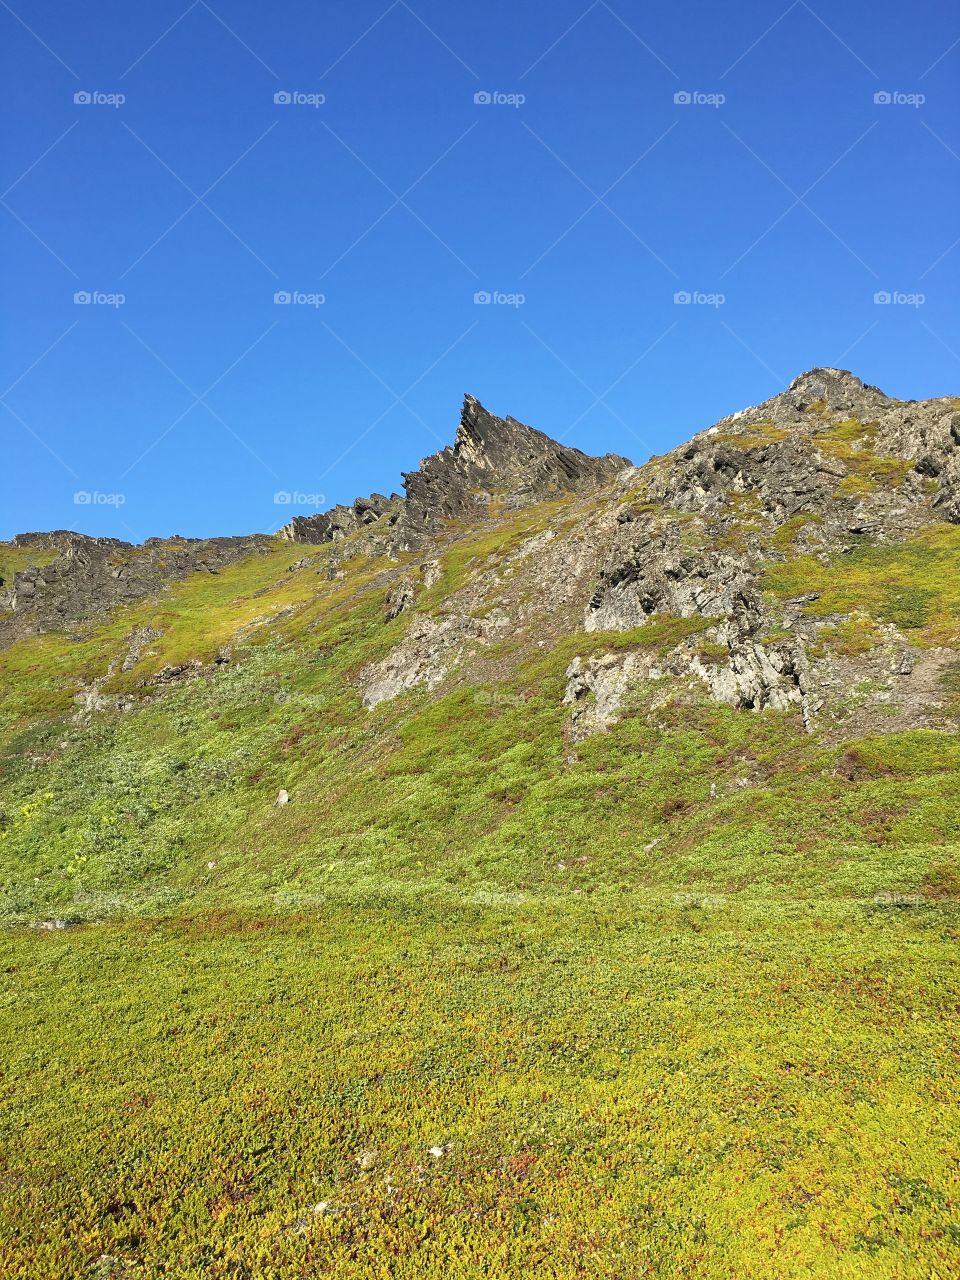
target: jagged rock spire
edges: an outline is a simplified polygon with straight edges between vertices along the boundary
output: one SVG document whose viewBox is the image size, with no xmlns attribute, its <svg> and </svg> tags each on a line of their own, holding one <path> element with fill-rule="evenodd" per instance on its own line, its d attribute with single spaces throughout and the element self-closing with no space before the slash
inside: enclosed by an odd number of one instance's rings
<svg viewBox="0 0 960 1280">
<path fill-rule="evenodd" d="M 511 417 L 499 418 L 489 412 L 474 396 L 466 394 L 454 444 L 423 460 L 419 470 L 403 475 L 406 501 L 397 526 L 402 546 L 413 546 L 444 519 L 469 517 L 483 510 L 495 497 L 514 507 L 541 501 L 565 492 L 575 491 L 606 482 L 631 463 L 612 453 L 598 459 L 559 442 Z"/>
<path fill-rule="evenodd" d="M 610 480 L 630 462 L 612 453 L 601 458 L 591 457 L 509 417 L 501 419 L 490 413 L 474 396 L 466 394 L 453 444 L 424 459 L 418 469 L 403 475 L 405 498 L 378 495 L 310 517 L 296 517 L 279 532 L 290 541 L 320 543 L 348 535 L 365 526 L 391 527 L 391 544 L 397 549 L 412 549 L 446 520 L 480 517 L 494 498 L 517 507 L 541 501 L 563 492 L 577 491 Z"/>
</svg>

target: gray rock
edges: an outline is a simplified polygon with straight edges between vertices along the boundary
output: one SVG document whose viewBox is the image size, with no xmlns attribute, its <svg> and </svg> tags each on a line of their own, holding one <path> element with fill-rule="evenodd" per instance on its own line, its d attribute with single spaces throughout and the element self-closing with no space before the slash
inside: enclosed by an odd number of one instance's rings
<svg viewBox="0 0 960 1280">
<path fill-rule="evenodd" d="M 512 418 L 500 419 L 489 413 L 473 396 L 466 395 L 454 444 L 423 460 L 418 471 L 404 474 L 405 501 L 397 521 L 397 546 L 402 549 L 415 548 L 448 519 L 482 520 L 494 499 L 516 508 L 570 492 L 582 491 L 604 483 L 632 464 L 615 454 L 596 458 L 554 441 L 541 432 Z"/>
<path fill-rule="evenodd" d="M 390 498 L 375 493 L 366 498 L 357 498 L 351 506 L 338 505 L 326 512 L 310 516 L 296 516 L 278 531 L 278 536 L 292 542 L 314 544 L 321 544 L 339 540 L 372 526 L 396 512 L 397 505 L 401 501 L 396 493 Z"/>
<path fill-rule="evenodd" d="M 141 659 L 146 648 L 155 640 L 162 638 L 163 630 L 147 625 L 134 629 L 129 638 L 129 644 L 128 651 L 121 666 L 121 671 L 125 673 L 132 669 Z"/>
<path fill-rule="evenodd" d="M 450 670 L 461 662 L 466 651 L 485 644 L 509 626 L 509 618 L 504 614 L 495 612 L 486 618 L 477 618 L 461 614 L 454 614 L 438 619 L 429 616 L 415 617 L 404 641 L 385 659 L 368 667 L 361 675 L 361 692 L 364 705 L 371 708 L 406 691 L 422 686 L 429 690 L 440 684 Z"/>
<path fill-rule="evenodd" d="M 391 589 L 387 596 L 385 611 L 385 620 L 390 621 L 396 618 L 404 611 L 413 605 L 415 596 L 415 588 L 414 583 L 410 578 L 404 577 Z"/>
<path fill-rule="evenodd" d="M 379 538 L 378 549 L 393 552 L 415 549 L 440 530 L 446 520 L 484 520 L 495 500 L 513 508 L 528 505 L 569 492 L 578 492 L 608 481 L 631 464 L 614 454 L 597 459 L 551 440 L 548 436 L 509 417 L 501 420 L 488 412 L 474 397 L 467 395 L 454 444 L 423 460 L 419 469 L 403 475 L 405 497 L 375 495 L 315 516 L 296 517 L 278 532 L 292 542 L 331 543 L 368 530 Z"/>
<path fill-rule="evenodd" d="M 198 539 L 149 539 L 139 546 L 110 538 L 95 538 L 66 531 L 18 534 L 12 545 L 59 553 L 50 563 L 16 573 L 7 600 L 13 615 L 0 620 L 0 649 L 29 633 L 63 629 L 85 618 L 101 616 L 116 607 L 161 593 L 170 583 L 184 580 L 199 572 L 213 573 L 250 555 L 266 553 L 271 541 L 264 535 L 230 538 Z"/>
</svg>

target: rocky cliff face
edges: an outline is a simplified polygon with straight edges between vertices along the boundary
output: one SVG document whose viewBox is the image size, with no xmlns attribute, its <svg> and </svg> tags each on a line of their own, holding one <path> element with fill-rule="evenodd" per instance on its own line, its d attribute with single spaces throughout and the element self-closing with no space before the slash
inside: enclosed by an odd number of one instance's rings
<svg viewBox="0 0 960 1280">
<path fill-rule="evenodd" d="M 953 398 L 900 403 L 841 369 L 816 369 L 796 379 L 786 391 L 760 405 L 725 418 L 676 451 L 643 469 L 642 502 L 623 506 L 583 622 L 587 631 L 631 630 L 657 615 L 710 620 L 701 640 L 678 647 L 656 673 L 695 677 L 718 699 L 743 708 L 798 706 L 807 726 L 859 683 L 878 680 L 877 700 L 887 708 L 913 699 L 908 680 L 919 657 L 894 626 L 874 636 L 878 644 L 859 655 L 860 664 L 820 655 L 822 632 L 850 621 L 845 612 L 813 622 L 805 610 L 820 593 L 773 601 L 763 587 L 771 567 L 795 552 L 814 556 L 824 567 L 868 544 L 895 543 L 941 520 L 957 521 L 957 478 L 960 473 L 960 402 Z M 952 648 L 925 657 L 924 679 L 933 667 L 947 669 L 957 658 Z M 570 675 L 589 689 L 592 675 L 579 669 Z M 711 648 L 709 662 L 702 657 L 704 640 Z M 609 686 L 609 663 L 600 668 Z"/>
<path fill-rule="evenodd" d="M 631 465 L 626 459 L 609 454 L 597 459 L 551 440 L 548 436 L 509 417 L 503 420 L 491 414 L 469 394 L 465 399 L 454 445 L 422 461 L 419 470 L 403 475 L 406 499 L 397 521 L 397 546 L 405 550 L 414 548 L 442 527 L 443 521 L 454 519 L 470 523 L 483 519 L 493 501 L 514 508 L 539 502 L 566 492 L 583 492 L 608 482 Z"/>
<path fill-rule="evenodd" d="M 943 583 L 883 585 L 911 562 L 923 573 L 952 524 L 960 523 L 960 399 L 897 402 L 843 370 L 816 368 L 764 403 L 723 418 L 676 450 L 639 468 L 614 455 L 593 459 L 466 397 L 455 441 L 404 476 L 404 495 L 375 495 L 313 517 L 294 517 L 279 538 L 315 549 L 290 570 L 311 566 L 328 580 L 351 572 L 341 566 L 376 563 L 384 622 L 406 619 L 401 639 L 389 652 L 357 669 L 357 688 L 368 709 L 417 688 L 429 692 L 507 671 L 515 656 L 571 636 L 583 638 L 582 650 L 569 667 L 566 693 L 571 743 L 612 724 L 634 697 L 688 689 L 744 710 L 778 709 L 796 713 L 800 725 L 832 734 L 952 723 L 947 678 L 960 667 L 960 638 L 952 624 L 935 625 L 925 601 L 943 598 Z M 35 630 L 55 629 L 151 595 L 198 572 L 212 572 L 277 545 L 271 538 L 151 541 L 141 547 L 62 532 L 18 537 L 16 547 L 56 553 L 51 562 L 20 571 L 5 589 L 0 644 Z M 518 521 L 530 534 L 505 555 L 468 560 L 469 572 L 443 579 L 452 551 Z"/>
<path fill-rule="evenodd" d="M 390 551 L 411 551 L 442 529 L 445 521 L 458 520 L 469 524 L 484 520 L 494 502 L 513 509 L 536 503 L 565 492 L 582 492 L 608 482 L 631 463 L 613 454 L 595 458 L 551 440 L 547 435 L 510 417 L 499 418 L 488 412 L 476 398 L 466 395 L 454 444 L 423 460 L 418 470 L 403 474 L 405 495 L 386 498 L 378 494 L 312 517 L 297 517 L 279 532 L 290 541 L 312 543 L 332 542 L 365 529 L 376 535 L 378 549 Z"/>
</svg>

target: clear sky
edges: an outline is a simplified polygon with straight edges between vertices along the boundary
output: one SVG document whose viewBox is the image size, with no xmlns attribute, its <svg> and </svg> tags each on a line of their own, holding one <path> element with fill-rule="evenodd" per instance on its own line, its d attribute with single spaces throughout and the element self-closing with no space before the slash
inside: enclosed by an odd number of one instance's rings
<svg viewBox="0 0 960 1280">
<path fill-rule="evenodd" d="M 959 392 L 960 10 L 942 0 L 684 2 L 451 0 L 155 0 L 151 1 L 0 0 L 5 108 L 16 120 L 2 153 L 4 257 L 0 535 L 59 526 L 128 538 L 273 530 L 298 511 L 400 486 L 400 472 L 453 438 L 463 392 L 590 452 L 616 451 L 642 462 L 727 413 L 770 396 L 811 365 L 841 365 L 904 399 Z"/>
</svg>

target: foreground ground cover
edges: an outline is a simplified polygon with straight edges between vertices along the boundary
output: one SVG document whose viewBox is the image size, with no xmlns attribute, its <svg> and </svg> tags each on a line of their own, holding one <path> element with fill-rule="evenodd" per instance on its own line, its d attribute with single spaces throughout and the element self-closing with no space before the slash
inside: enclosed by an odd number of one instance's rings
<svg viewBox="0 0 960 1280">
<path fill-rule="evenodd" d="M 454 907 L 398 901 L 389 909 L 334 902 L 296 918 L 221 913 L 187 921 L 109 923 L 55 932 L 6 933 L 2 941 L 3 1168 L 0 1177 L 0 1274 L 22 1277 L 498 1276 L 943 1278 L 960 1270 L 956 1029 L 956 912 L 942 901 L 802 905 L 602 897 L 603 901 Z"/>
</svg>

